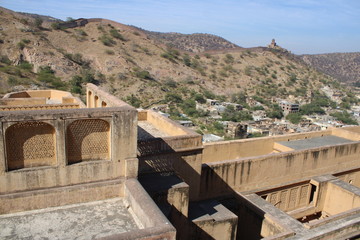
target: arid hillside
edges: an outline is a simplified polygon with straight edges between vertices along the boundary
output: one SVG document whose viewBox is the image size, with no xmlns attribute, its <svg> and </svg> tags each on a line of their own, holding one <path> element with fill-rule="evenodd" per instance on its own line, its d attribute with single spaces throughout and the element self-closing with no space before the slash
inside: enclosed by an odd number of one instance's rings
<svg viewBox="0 0 360 240">
<path fill-rule="evenodd" d="M 148 31 L 143 30 L 147 36 L 158 41 L 158 43 L 164 44 L 171 47 L 174 47 L 180 50 L 196 53 L 199 53 L 207 51 L 216 50 L 235 49 L 240 47 L 230 42 L 225 39 L 215 35 L 198 33 L 194 34 L 167 33 L 164 33 Z"/>
<path fill-rule="evenodd" d="M 315 68 L 335 78 L 340 81 L 345 83 L 349 85 L 353 85 L 358 81 L 360 85 L 360 52 L 355 52 L 353 53 L 332 53 L 326 54 L 304 55 L 300 56 L 306 63 Z"/>
<path fill-rule="evenodd" d="M 0 16 L 0 86 L 2 93 L 25 88 L 57 88 L 69 90 L 79 94 L 83 93 L 83 85 L 88 81 L 102 86 L 106 90 L 136 106 L 147 107 L 160 102 L 175 102 L 198 94 L 208 97 L 215 97 L 227 100 L 236 99 L 236 95 L 256 96 L 269 101 L 274 98 L 297 99 L 306 102 L 311 98 L 311 94 L 326 85 L 338 87 L 338 83 L 331 78 L 306 65 L 287 52 L 280 49 L 262 48 L 247 49 L 241 48 L 221 38 L 204 34 L 184 35 L 174 34 L 165 36 L 160 34 L 158 39 L 150 32 L 104 19 L 83 19 L 67 22 L 55 22 L 50 18 L 37 18 L 32 15 L 16 13 L 2 8 Z"/>
</svg>

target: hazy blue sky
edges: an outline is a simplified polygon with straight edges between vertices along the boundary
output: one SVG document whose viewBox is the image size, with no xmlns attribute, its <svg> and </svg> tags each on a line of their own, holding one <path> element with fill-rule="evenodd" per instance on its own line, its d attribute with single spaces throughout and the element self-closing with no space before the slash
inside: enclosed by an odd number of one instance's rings
<svg viewBox="0 0 360 240">
<path fill-rule="evenodd" d="M 360 0 L 220 0 L 108 0 L 0 0 L 0 6 L 16 11 L 42 14 L 64 19 L 68 17 L 77 18 L 83 17 L 87 18 L 96 17 L 111 19 L 125 24 L 134 25 L 148 30 L 164 32 L 197 33 L 210 33 L 223 37 L 232 42 L 244 47 L 266 46 L 274 37 L 279 45 L 297 54 L 309 53 L 352 52 L 360 52 Z"/>
</svg>

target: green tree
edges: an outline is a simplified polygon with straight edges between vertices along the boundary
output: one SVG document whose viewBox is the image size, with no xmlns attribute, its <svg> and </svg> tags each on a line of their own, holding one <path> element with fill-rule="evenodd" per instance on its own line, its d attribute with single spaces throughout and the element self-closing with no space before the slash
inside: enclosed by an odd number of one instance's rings
<svg viewBox="0 0 360 240">
<path fill-rule="evenodd" d="M 42 27 L 43 21 L 40 17 L 36 17 L 38 18 L 35 18 L 34 24 L 36 28 L 41 29 Z"/>
<path fill-rule="evenodd" d="M 247 111 L 235 111 L 235 110 L 234 106 L 230 105 L 228 105 L 225 109 L 224 113 L 222 115 L 222 119 L 225 121 L 229 121 L 238 122 L 242 121 L 253 120 L 252 115 Z"/>
<path fill-rule="evenodd" d="M 352 118 L 350 114 L 345 111 L 341 112 L 331 113 L 330 115 L 334 117 L 338 120 L 344 123 L 344 124 L 353 125 L 358 125 L 357 121 Z"/>
<path fill-rule="evenodd" d="M 302 119 L 302 115 L 299 113 L 289 113 L 286 117 L 286 119 L 290 121 L 291 123 L 296 124 L 300 123 L 301 119 Z"/>
<path fill-rule="evenodd" d="M 137 108 L 139 108 L 142 102 L 141 100 L 132 94 L 131 95 L 126 97 L 125 101 L 129 103 L 131 105 Z"/>
<path fill-rule="evenodd" d="M 300 113 L 304 115 L 318 114 L 322 115 L 326 113 L 325 112 L 320 106 L 315 103 L 309 103 L 311 104 L 306 104 L 301 106 L 300 109 Z"/>
<path fill-rule="evenodd" d="M 280 106 L 276 104 L 275 104 L 270 107 L 272 108 L 269 108 L 266 112 L 267 117 L 271 118 L 275 118 L 280 119 L 283 117 L 283 112 Z"/>
<path fill-rule="evenodd" d="M 189 55 L 187 54 L 185 54 L 183 58 L 183 61 L 186 66 L 190 67 L 191 65 L 191 59 Z"/>
<path fill-rule="evenodd" d="M 183 102 L 182 98 L 179 94 L 175 93 L 167 93 L 165 97 L 165 101 L 168 103 L 179 103 Z"/>
</svg>

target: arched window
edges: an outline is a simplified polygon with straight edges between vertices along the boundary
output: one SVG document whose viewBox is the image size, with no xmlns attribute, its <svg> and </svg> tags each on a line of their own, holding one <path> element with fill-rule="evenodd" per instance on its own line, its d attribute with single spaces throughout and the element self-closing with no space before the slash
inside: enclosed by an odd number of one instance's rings
<svg viewBox="0 0 360 240">
<path fill-rule="evenodd" d="M 95 96 L 94 100 L 95 98 L 94 103 L 94 108 L 97 108 L 98 106 L 99 97 L 95 95 Z"/>
<path fill-rule="evenodd" d="M 90 91 L 88 91 L 87 102 L 87 107 L 90 108 L 92 107 L 92 92 Z"/>
<path fill-rule="evenodd" d="M 66 136 L 66 148 L 67 158 L 68 164 L 91 160 L 104 160 L 109 159 L 110 153 L 110 143 L 109 139 L 110 133 L 110 128 L 109 123 L 103 120 L 99 119 L 87 119 L 85 120 L 77 120 L 73 122 L 67 127 Z"/>
<path fill-rule="evenodd" d="M 42 122 L 19 122 L 7 128 L 5 135 L 6 140 L 7 170 L 12 170 L 24 168 L 56 165 L 55 142 L 55 128 L 49 124 Z"/>
</svg>

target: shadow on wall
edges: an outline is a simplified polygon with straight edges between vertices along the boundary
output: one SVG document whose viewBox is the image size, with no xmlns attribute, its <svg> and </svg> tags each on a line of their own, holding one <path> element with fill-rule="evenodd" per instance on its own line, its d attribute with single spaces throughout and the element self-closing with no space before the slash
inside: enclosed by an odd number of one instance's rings
<svg viewBox="0 0 360 240">
<path fill-rule="evenodd" d="M 154 138 L 144 141 L 138 141 L 139 173 L 139 180 L 163 212 L 177 229 L 177 239 L 219 239 L 219 237 L 214 237 L 217 229 L 209 224 L 206 226 L 202 225 L 202 220 L 194 222 L 193 220 L 201 218 L 203 216 L 215 214 L 217 211 L 211 203 L 207 204 L 205 198 L 199 195 L 213 196 L 213 190 L 218 196 L 218 191 L 215 191 L 214 187 L 222 189 L 221 197 L 216 199 L 239 218 L 236 227 L 227 229 L 226 232 L 221 233 L 223 237 L 228 236 L 232 239 L 259 239 L 268 236 L 262 236 L 261 233 L 262 224 L 265 218 L 264 212 L 255 212 L 247 206 L 247 201 L 242 199 L 231 187 L 206 164 L 202 164 L 202 171 L 207 170 L 208 178 L 203 178 L 205 182 L 200 184 L 201 177 L 191 164 L 186 158 L 188 154 L 193 156 L 194 152 L 186 152 L 188 153 L 177 152 L 161 138 Z M 202 201 L 193 201 L 189 203 L 189 216 L 186 216 L 166 200 L 166 193 L 153 195 L 142 179 L 142 176 L 155 173 L 165 176 L 161 184 L 168 184 L 169 186 L 163 188 L 167 189 L 177 182 L 167 181 L 165 177 L 171 175 L 173 171 L 179 177 L 190 186 L 190 193 L 196 195 L 194 199 L 202 199 Z M 206 212 L 196 211 L 200 203 L 207 205 Z M 201 185 L 203 189 L 197 188 Z M 142 154 L 147 156 L 142 158 Z M 195 222 L 201 222 L 199 225 Z M 197 180 L 197 183 L 192 182 Z"/>
</svg>

